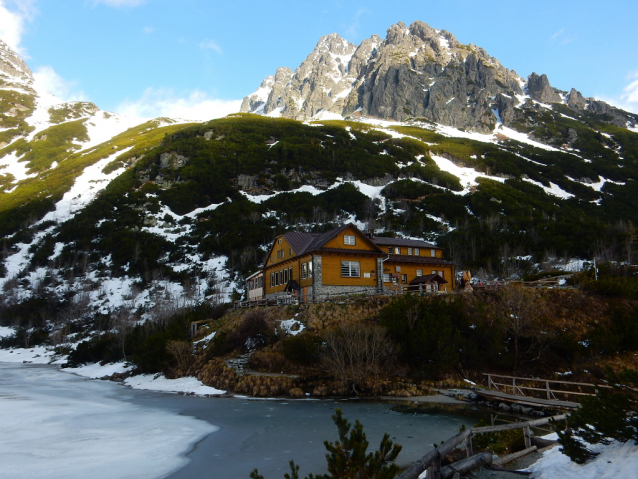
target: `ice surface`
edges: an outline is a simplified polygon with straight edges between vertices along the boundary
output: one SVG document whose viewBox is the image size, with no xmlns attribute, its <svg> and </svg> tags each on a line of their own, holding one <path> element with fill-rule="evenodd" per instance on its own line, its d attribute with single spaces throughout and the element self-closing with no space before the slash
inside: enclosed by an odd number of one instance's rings
<svg viewBox="0 0 638 479">
<path fill-rule="evenodd" d="M 6 479 L 39 478 L 56 479 L 151 479 L 163 477 L 189 462 L 184 455 L 197 442 L 218 428 L 204 421 L 158 409 L 133 404 L 122 399 L 120 385 L 103 381 L 89 381 L 70 374 L 64 374 L 49 366 L 20 366 L 0 364 L 0 448 L 1 478 Z"/>
</svg>

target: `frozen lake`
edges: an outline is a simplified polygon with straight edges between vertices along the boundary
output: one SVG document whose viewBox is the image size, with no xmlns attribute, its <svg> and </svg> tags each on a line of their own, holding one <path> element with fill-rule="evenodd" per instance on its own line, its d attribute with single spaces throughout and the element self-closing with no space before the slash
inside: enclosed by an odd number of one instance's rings
<svg viewBox="0 0 638 479">
<path fill-rule="evenodd" d="M 436 443 L 446 439 L 457 433 L 462 424 L 471 425 L 475 420 L 453 415 L 409 415 L 393 412 L 390 404 L 346 401 L 287 401 L 208 398 L 133 390 L 108 381 L 89 380 L 50 366 L 0 363 L 0 478 L 99 478 L 246 479 L 255 467 L 268 479 L 280 479 L 288 469 L 288 460 L 293 459 L 301 466 L 300 475 L 325 472 L 325 455 L 324 440 L 334 441 L 338 435 L 330 417 L 338 406 L 352 423 L 356 418 L 362 422 L 372 449 L 376 449 L 384 431 L 403 447 L 397 463 L 407 464 L 421 456 Z"/>
</svg>

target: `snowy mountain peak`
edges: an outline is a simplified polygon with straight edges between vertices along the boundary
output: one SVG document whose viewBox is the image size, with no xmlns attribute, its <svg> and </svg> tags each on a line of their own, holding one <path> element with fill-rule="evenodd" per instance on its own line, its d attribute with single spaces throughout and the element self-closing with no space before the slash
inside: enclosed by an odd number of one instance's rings
<svg viewBox="0 0 638 479">
<path fill-rule="evenodd" d="M 278 69 L 274 79 L 244 99 L 241 111 L 300 120 L 356 117 L 360 116 L 402 121 L 412 118 L 422 118 L 442 125 L 489 134 L 501 125 L 527 131 L 535 127 L 529 123 L 524 110 L 530 108 L 552 108 L 551 104 L 565 105 L 578 113 L 586 109 L 602 116 L 601 120 L 618 126 L 632 128 L 636 123 L 636 116 L 612 107 L 604 102 L 584 98 L 575 90 L 570 94 L 552 88 L 546 76 L 533 73 L 525 80 L 514 71 L 508 69 L 483 49 L 473 44 L 463 45 L 449 31 L 436 29 L 421 21 L 415 21 L 408 27 L 401 21 L 389 27 L 384 40 L 374 35 L 356 46 L 335 33 L 321 37 L 314 49 L 289 78 L 289 68 Z"/>
<path fill-rule="evenodd" d="M 18 54 L 3 41 L 0 38 L 0 77 L 5 75 L 22 79 L 33 79 L 33 74 L 26 64 Z"/>
</svg>

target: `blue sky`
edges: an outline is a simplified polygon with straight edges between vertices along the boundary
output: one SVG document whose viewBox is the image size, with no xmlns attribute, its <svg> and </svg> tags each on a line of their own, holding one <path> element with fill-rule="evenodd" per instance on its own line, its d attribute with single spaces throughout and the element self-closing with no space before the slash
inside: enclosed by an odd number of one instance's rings
<svg viewBox="0 0 638 479">
<path fill-rule="evenodd" d="M 525 78 L 533 71 L 547 74 L 553 86 L 566 90 L 575 87 L 586 96 L 594 96 L 638 113 L 638 3 L 634 0 L 609 0 L 605 3 L 588 0 L 537 0 L 532 2 L 461 0 L 379 1 L 375 0 L 271 1 L 159 0 L 0 0 L 0 37 L 20 52 L 31 68 L 60 98 L 90 100 L 102 109 L 140 116 L 175 116 L 204 119 L 233 111 L 242 97 L 253 92 L 267 75 L 273 74 L 278 66 L 296 67 L 310 53 L 321 36 L 336 32 L 355 44 L 375 33 L 384 38 L 387 27 L 399 21 L 409 24 L 417 19 L 454 33 L 461 43 L 474 43 Z"/>
</svg>

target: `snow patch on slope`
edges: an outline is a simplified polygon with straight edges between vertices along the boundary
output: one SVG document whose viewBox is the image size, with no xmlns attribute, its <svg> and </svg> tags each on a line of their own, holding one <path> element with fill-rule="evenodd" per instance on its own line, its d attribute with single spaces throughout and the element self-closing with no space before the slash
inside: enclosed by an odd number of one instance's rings
<svg viewBox="0 0 638 479">
<path fill-rule="evenodd" d="M 48 212 L 40 222 L 49 221 L 54 221 L 58 223 L 66 221 L 74 216 L 78 211 L 82 209 L 96 197 L 98 193 L 108 186 L 109 183 L 123 172 L 124 167 L 107 174 L 102 171 L 109 163 L 119 156 L 128 152 L 132 147 L 119 151 L 106 158 L 100 160 L 94 164 L 85 168 L 82 174 L 76 178 L 73 187 L 65 193 L 63 197 L 56 205 L 55 211 Z"/>
<path fill-rule="evenodd" d="M 504 178 L 483 174 L 472 168 L 459 166 L 447 159 L 436 155 L 431 156 L 441 171 L 448 172 L 459 178 L 460 183 L 464 187 L 463 191 L 459 192 L 454 191 L 452 192 L 458 195 L 464 195 L 469 193 L 471 187 L 478 185 L 477 178 L 482 177 L 503 183 L 507 180 Z"/>
</svg>

